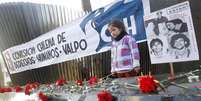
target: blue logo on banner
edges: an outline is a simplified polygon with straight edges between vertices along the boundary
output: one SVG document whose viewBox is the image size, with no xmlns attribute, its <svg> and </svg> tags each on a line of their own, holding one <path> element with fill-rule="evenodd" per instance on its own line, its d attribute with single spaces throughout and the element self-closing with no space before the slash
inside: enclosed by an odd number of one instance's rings
<svg viewBox="0 0 201 101">
<path fill-rule="evenodd" d="M 144 27 L 143 12 L 143 8 L 142 1 L 140 0 L 123 0 L 117 2 L 108 8 L 104 7 L 105 8 L 100 8 L 88 14 L 88 16 L 86 16 L 80 24 L 80 26 L 82 30 L 87 35 L 85 27 L 88 22 L 91 21 L 91 26 L 99 33 L 100 41 L 98 47 L 96 48 L 96 52 L 97 52 L 102 48 L 105 46 L 109 46 L 111 45 L 110 43 L 112 42 L 105 41 L 101 36 L 101 31 L 103 31 L 103 27 L 109 23 L 112 19 L 117 19 L 121 20 L 125 23 L 126 20 L 128 31 L 128 33 L 133 35 L 135 37 L 136 41 L 144 40 L 146 37 Z M 110 37 L 111 37 L 109 32 L 106 29 L 105 31 L 105 36 Z M 134 20 L 134 24 L 133 26 L 132 23 L 132 16 Z M 128 27 L 133 27 L 134 26 L 135 29 L 130 28 Z M 136 31 L 133 31 L 134 30 Z"/>
</svg>

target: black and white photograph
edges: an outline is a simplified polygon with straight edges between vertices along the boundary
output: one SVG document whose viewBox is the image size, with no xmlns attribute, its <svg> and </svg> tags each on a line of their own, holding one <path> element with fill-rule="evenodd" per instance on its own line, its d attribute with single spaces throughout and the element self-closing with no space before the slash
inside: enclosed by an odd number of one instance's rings
<svg viewBox="0 0 201 101">
<path fill-rule="evenodd" d="M 144 22 L 149 50 L 151 61 L 152 64 L 163 63 L 186 61 L 198 60 L 199 58 L 197 45 L 194 28 L 193 25 L 189 4 L 185 2 L 186 3 L 176 5 L 163 9 L 153 12 L 151 14 L 144 17 Z"/>
<path fill-rule="evenodd" d="M 145 20 L 145 27 L 147 34 L 147 36 L 151 37 L 160 36 L 167 32 L 166 21 L 167 23 L 168 19 L 166 16 L 164 16 L 162 11 L 157 11 L 154 16 L 155 16 L 153 19 Z"/>
<path fill-rule="evenodd" d="M 148 41 L 149 43 L 149 48 L 151 57 L 156 58 L 160 58 L 165 57 L 168 51 L 168 49 L 167 51 L 168 47 L 166 43 L 167 43 L 165 38 L 167 37 L 156 37 L 154 38 L 153 38 Z"/>
<path fill-rule="evenodd" d="M 172 57 L 176 59 L 183 58 L 189 58 L 189 57 L 191 53 L 189 52 L 191 52 L 189 47 L 190 45 L 190 41 L 188 37 L 184 34 L 180 33 L 181 34 L 176 34 L 172 36 L 170 41 L 170 45 L 173 50 L 173 55 Z"/>
</svg>

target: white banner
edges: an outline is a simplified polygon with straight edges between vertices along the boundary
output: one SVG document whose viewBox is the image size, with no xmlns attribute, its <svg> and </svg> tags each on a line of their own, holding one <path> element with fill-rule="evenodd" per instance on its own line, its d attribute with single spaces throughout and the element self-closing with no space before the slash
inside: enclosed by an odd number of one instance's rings
<svg viewBox="0 0 201 101">
<path fill-rule="evenodd" d="M 199 60 L 199 55 L 197 45 L 194 28 L 192 20 L 191 12 L 189 3 L 187 0 L 186 2 L 180 3 L 170 7 L 151 13 L 151 14 L 144 17 L 147 39 L 151 61 L 152 64 L 163 63 L 175 62 L 186 61 Z"/>
<path fill-rule="evenodd" d="M 127 29 L 127 32 L 135 37 L 138 42 L 144 40 L 146 36 L 143 23 L 144 23 L 143 18 L 143 8 L 141 0 L 119 0 L 107 6 L 94 11 L 90 13 L 84 17 L 77 20 L 71 23 L 44 34 L 37 38 L 21 45 L 15 46 L 8 49 L 3 52 L 4 57 L 7 64 L 8 69 L 11 74 L 21 72 L 27 70 L 33 69 L 49 65 L 63 62 L 69 60 L 90 55 L 95 54 L 106 51 L 110 49 L 111 39 L 110 33 L 107 30 L 107 25 L 113 18 L 118 19 L 123 21 Z"/>
</svg>

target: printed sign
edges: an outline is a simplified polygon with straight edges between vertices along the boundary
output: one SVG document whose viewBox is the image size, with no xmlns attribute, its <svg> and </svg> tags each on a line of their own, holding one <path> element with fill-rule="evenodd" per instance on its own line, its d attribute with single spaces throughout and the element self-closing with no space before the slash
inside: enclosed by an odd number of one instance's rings
<svg viewBox="0 0 201 101">
<path fill-rule="evenodd" d="M 176 5 L 167 8 L 151 13 L 151 14 L 144 17 L 147 40 L 149 48 L 150 58 L 151 56 L 151 62 L 152 64 L 163 63 L 175 62 L 186 61 L 199 60 L 199 55 L 197 45 L 194 28 L 192 20 L 191 12 L 189 3 L 187 0 L 186 2 L 180 3 Z"/>
</svg>

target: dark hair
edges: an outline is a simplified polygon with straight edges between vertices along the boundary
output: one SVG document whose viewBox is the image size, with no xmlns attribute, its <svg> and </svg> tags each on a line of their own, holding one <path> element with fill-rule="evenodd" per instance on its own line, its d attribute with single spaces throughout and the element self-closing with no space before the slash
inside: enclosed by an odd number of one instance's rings
<svg viewBox="0 0 201 101">
<path fill-rule="evenodd" d="M 159 33 L 158 25 L 155 19 L 153 19 L 145 21 L 145 27 L 149 27 L 148 26 L 149 23 L 153 23 L 154 27 L 153 30 L 154 32 L 158 37 Z"/>
<path fill-rule="evenodd" d="M 180 38 L 183 38 L 185 42 L 185 47 L 188 47 L 190 45 L 190 41 L 188 37 L 186 35 L 182 34 L 175 34 L 177 35 L 173 35 L 171 38 L 170 44 L 172 48 L 176 48 L 174 45 L 176 40 Z"/>
<path fill-rule="evenodd" d="M 173 25 L 182 23 L 184 22 L 180 19 L 172 19 L 174 20 L 170 20 L 165 23 L 172 23 L 175 24 Z"/>
<path fill-rule="evenodd" d="M 157 39 L 152 39 L 150 43 L 150 47 L 152 48 L 155 42 L 159 42 L 163 47 L 163 43 L 160 39 L 156 38 Z"/>
<path fill-rule="evenodd" d="M 122 31 L 122 32 L 126 32 L 125 29 L 124 23 L 122 21 L 118 20 L 112 20 L 108 25 L 108 26 L 112 26 L 116 27 Z"/>
<path fill-rule="evenodd" d="M 157 13 L 156 11 L 156 15 L 162 14 L 162 11 L 158 11 Z"/>
</svg>

